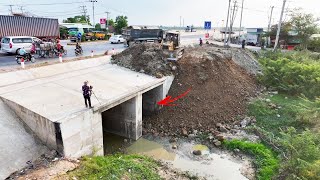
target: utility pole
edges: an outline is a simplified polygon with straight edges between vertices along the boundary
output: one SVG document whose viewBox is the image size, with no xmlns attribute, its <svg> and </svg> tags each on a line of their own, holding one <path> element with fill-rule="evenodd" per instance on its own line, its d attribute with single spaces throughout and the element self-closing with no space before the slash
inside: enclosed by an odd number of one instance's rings
<svg viewBox="0 0 320 180">
<path fill-rule="evenodd" d="M 278 45 L 279 38 L 281 27 L 283 15 L 285 7 L 286 1 L 287 0 L 283 0 L 283 4 L 281 13 L 279 23 L 278 22 L 278 27 L 277 32 L 276 39 L 273 51 L 275 51 Z"/>
<path fill-rule="evenodd" d="M 184 17 L 183 19 L 183 25 L 182 25 L 184 29 Z"/>
<path fill-rule="evenodd" d="M 107 32 L 109 30 L 108 25 L 109 27 L 109 14 L 112 13 L 107 11 L 106 13 L 107 15 L 107 19 L 106 26 Z"/>
<path fill-rule="evenodd" d="M 182 22 L 182 17 L 180 15 L 180 28 L 181 30 Z"/>
<path fill-rule="evenodd" d="M 242 0 L 241 14 L 240 21 L 240 26 L 238 39 L 238 43 L 240 44 L 240 40 L 242 28 L 242 22 L 243 10 L 244 0 Z"/>
<path fill-rule="evenodd" d="M 230 45 L 231 38 L 231 34 L 233 29 L 233 25 L 235 18 L 235 16 L 237 11 L 236 7 L 237 9 L 237 1 L 235 0 L 234 3 L 233 11 L 232 12 L 232 16 L 230 18 L 230 26 L 228 40 L 228 45 Z"/>
<path fill-rule="evenodd" d="M 19 6 L 21 7 L 19 8 L 22 14 L 24 14 L 23 10 L 23 6 Z"/>
<path fill-rule="evenodd" d="M 271 13 L 269 19 L 268 27 L 267 31 L 269 34 L 270 31 L 271 23 L 273 12 L 274 6 L 272 6 L 271 9 Z M 267 46 L 268 48 L 270 37 L 269 35 L 267 42 Z"/>
<path fill-rule="evenodd" d="M 225 30 L 224 41 L 224 46 L 226 46 L 226 34 L 228 30 L 227 31 L 228 27 L 229 14 L 230 8 L 231 0 L 229 0 L 228 9 L 227 18 Z"/>
<path fill-rule="evenodd" d="M 82 12 L 84 17 L 85 17 L 86 22 L 88 23 L 87 17 L 87 13 L 86 15 L 87 11 L 86 6 L 84 5 L 79 7 L 82 8 Z"/>
<path fill-rule="evenodd" d="M 12 13 L 10 14 L 13 15 L 13 11 L 12 7 L 15 5 L 8 5 L 10 8 L 10 10 L 8 10 Z"/>
<path fill-rule="evenodd" d="M 98 1 L 96 0 L 90 0 L 91 3 L 92 1 L 93 9 L 93 25 L 95 28 L 95 19 L 94 14 L 95 16 L 94 9 L 94 3 Z"/>
</svg>

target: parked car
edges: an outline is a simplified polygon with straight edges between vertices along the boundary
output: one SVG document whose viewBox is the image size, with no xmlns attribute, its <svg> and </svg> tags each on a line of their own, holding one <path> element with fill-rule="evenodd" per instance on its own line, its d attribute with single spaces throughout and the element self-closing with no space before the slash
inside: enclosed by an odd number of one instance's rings
<svg viewBox="0 0 320 180">
<path fill-rule="evenodd" d="M 111 44 L 118 43 L 124 43 L 125 41 L 124 37 L 121 35 L 113 35 L 109 40 Z"/>
<path fill-rule="evenodd" d="M 29 53 L 32 47 L 33 38 L 29 36 L 6 36 L 1 39 L 1 50 L 6 53 L 11 54 L 18 54 L 20 49 L 23 48 Z"/>
</svg>

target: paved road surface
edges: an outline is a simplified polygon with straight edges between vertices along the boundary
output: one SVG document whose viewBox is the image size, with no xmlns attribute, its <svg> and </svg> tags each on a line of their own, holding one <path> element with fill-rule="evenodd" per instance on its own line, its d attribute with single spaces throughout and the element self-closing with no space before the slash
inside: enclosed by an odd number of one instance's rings
<svg viewBox="0 0 320 180">
<path fill-rule="evenodd" d="M 84 52 L 83 56 L 90 56 L 91 54 L 91 50 L 94 50 L 94 54 L 102 54 L 107 50 L 112 50 L 113 48 L 118 51 L 123 51 L 126 47 L 122 44 L 111 44 L 108 42 L 104 42 L 106 41 L 100 42 L 99 41 L 95 42 L 83 43 L 82 45 Z M 197 44 L 199 43 L 199 39 L 202 38 L 204 39 L 204 33 L 198 33 L 184 33 L 181 37 L 181 45 Z M 6 67 L 16 67 L 21 66 L 16 63 L 15 59 L 15 55 L 0 54 L 0 69 Z M 67 55 L 62 58 L 64 58 L 68 59 L 76 57 L 75 56 L 74 52 L 75 46 L 73 45 L 67 45 L 67 41 L 61 41 L 62 44 L 66 49 L 68 53 Z M 54 61 L 58 61 L 57 57 L 53 58 L 40 58 L 36 60 L 36 63 L 40 63 Z M 246 46 L 246 48 L 254 50 L 259 50 L 260 48 L 258 47 Z M 231 47 L 235 47 L 240 48 L 242 47 L 239 45 L 232 44 Z M 219 42 L 214 42 L 214 43 L 219 45 L 223 45 L 223 43 Z M 221 36 L 218 33 L 213 36 Z M 26 66 L 28 63 L 32 63 L 27 61 Z"/>
<path fill-rule="evenodd" d="M 82 56 L 90 56 L 91 54 L 91 50 L 94 50 L 94 54 L 102 54 L 107 50 L 111 50 L 114 48 L 117 50 L 122 50 L 126 47 L 122 44 L 111 44 L 108 42 L 100 42 L 98 41 L 96 42 L 83 43 L 82 46 L 84 52 Z M 15 59 L 15 55 L 9 55 L 1 53 L 0 56 L 0 68 L 3 67 L 9 67 L 20 66 L 16 63 Z M 73 45 L 67 45 L 67 41 L 61 41 L 61 44 L 64 46 L 67 51 L 67 55 L 63 56 L 63 58 L 72 58 L 76 57 L 74 52 L 75 46 Z M 58 57 L 53 57 L 55 58 L 38 58 L 36 59 L 36 63 L 40 63 L 52 61 L 58 61 Z M 32 62 L 28 62 L 26 63 L 30 63 Z"/>
</svg>

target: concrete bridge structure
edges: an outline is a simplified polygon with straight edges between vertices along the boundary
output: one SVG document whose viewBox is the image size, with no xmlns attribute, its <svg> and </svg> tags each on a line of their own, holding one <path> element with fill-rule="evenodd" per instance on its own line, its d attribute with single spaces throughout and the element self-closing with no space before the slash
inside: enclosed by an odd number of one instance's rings
<svg viewBox="0 0 320 180">
<path fill-rule="evenodd" d="M 9 107 L 19 118 L 36 136 L 40 141 L 50 149 L 56 149 L 65 156 L 70 157 L 78 157 L 89 154 L 94 152 L 98 155 L 104 155 L 104 147 L 109 144 L 104 144 L 103 137 L 104 132 L 112 133 L 136 140 L 142 136 L 142 115 L 151 113 L 160 109 L 156 102 L 164 98 L 167 95 L 174 77 L 165 77 L 160 79 L 136 72 L 114 65 L 110 64 L 110 57 L 105 56 L 98 58 L 64 63 L 7 73 L 0 74 L 0 96 L 5 105 Z M 94 108 L 88 109 L 85 107 L 81 87 L 86 79 L 93 86 L 94 94 L 91 98 Z"/>
</svg>

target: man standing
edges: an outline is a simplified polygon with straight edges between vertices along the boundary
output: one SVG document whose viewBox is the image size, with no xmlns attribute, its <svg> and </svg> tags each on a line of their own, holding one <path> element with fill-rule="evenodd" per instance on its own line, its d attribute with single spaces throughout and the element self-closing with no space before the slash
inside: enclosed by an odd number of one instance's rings
<svg viewBox="0 0 320 180">
<path fill-rule="evenodd" d="M 88 81 L 85 81 L 83 86 L 82 87 L 83 95 L 85 102 L 86 107 L 88 108 L 88 104 L 89 104 L 89 108 L 92 108 L 91 104 L 91 100 L 90 98 L 92 90 L 92 89 L 93 88 L 88 86 Z"/>
<path fill-rule="evenodd" d="M 242 49 L 246 48 L 245 47 L 246 42 L 243 38 L 242 43 Z"/>
</svg>

